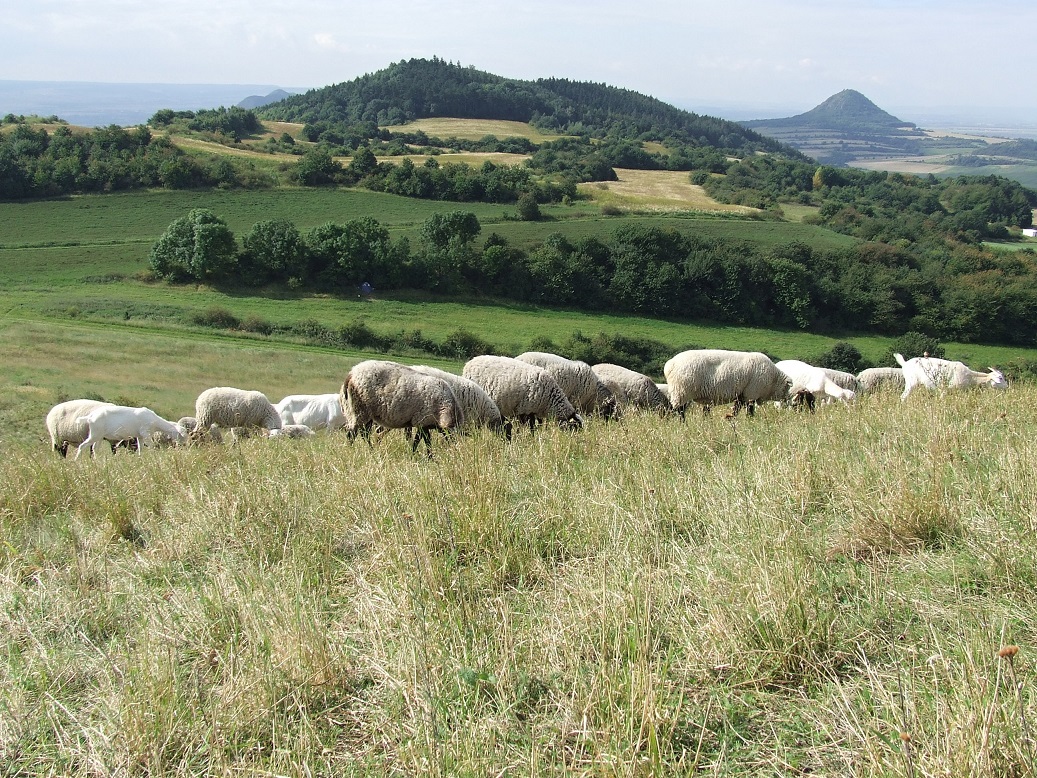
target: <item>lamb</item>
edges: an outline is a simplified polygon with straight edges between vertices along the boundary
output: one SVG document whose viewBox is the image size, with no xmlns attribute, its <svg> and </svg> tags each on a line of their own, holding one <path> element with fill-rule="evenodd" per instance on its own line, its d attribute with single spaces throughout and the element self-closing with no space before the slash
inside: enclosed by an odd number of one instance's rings
<svg viewBox="0 0 1037 778">
<path fill-rule="evenodd" d="M 346 423 L 338 393 L 308 395 L 302 394 L 285 396 L 275 407 L 284 425 L 293 424 L 302 424 L 313 430 L 340 428 Z"/>
<path fill-rule="evenodd" d="M 868 368 L 860 372 L 857 376 L 861 392 L 865 393 L 889 389 L 901 391 L 905 388 L 905 382 L 903 370 L 898 367 L 880 367 L 876 368 Z"/>
<path fill-rule="evenodd" d="M 305 424 L 283 424 L 281 428 L 270 430 L 269 437 L 283 437 L 289 439 L 296 439 L 315 436 L 315 431 Z"/>
<path fill-rule="evenodd" d="M 484 355 L 475 357 L 464 365 L 463 376 L 481 386 L 497 405 L 503 417 L 517 419 L 533 431 L 537 423 L 549 417 L 555 418 L 559 426 L 583 429 L 583 420 L 553 377 L 543 368 L 509 357 Z"/>
<path fill-rule="evenodd" d="M 517 356 L 516 359 L 543 368 L 555 379 L 577 411 L 583 414 L 595 413 L 607 420 L 618 416 L 618 407 L 616 399 L 608 388 L 599 378 L 586 362 L 568 359 L 558 355 L 545 352 L 526 352 Z"/>
<path fill-rule="evenodd" d="M 789 400 L 795 405 L 805 401 L 812 412 L 815 408 L 816 397 L 820 397 L 847 402 L 855 398 L 855 392 L 851 389 L 844 389 L 838 385 L 825 373 L 824 369 L 810 365 L 800 360 L 780 360 L 775 366 L 790 378 Z"/>
<path fill-rule="evenodd" d="M 62 458 L 67 456 L 69 444 L 80 445 L 89 435 L 88 424 L 80 419 L 98 407 L 114 405 L 110 403 L 89 399 L 77 399 L 59 403 L 52 407 L 46 417 L 45 423 L 50 437 L 52 447 Z M 113 454 L 122 442 L 122 440 L 109 440 Z"/>
<path fill-rule="evenodd" d="M 93 445 L 102 440 L 120 440 L 135 439 L 139 455 L 143 446 L 152 444 L 154 434 L 159 433 L 169 436 L 178 441 L 182 438 L 182 432 L 176 424 L 164 419 L 150 409 L 106 404 L 96 408 L 79 419 L 88 426 L 88 437 L 77 447 L 76 460 L 85 448 L 92 449 Z"/>
<path fill-rule="evenodd" d="M 263 428 L 268 430 L 279 429 L 282 425 L 282 420 L 277 411 L 264 394 L 258 391 L 244 390 L 231 387 L 214 387 L 204 391 L 198 396 L 195 406 L 197 425 L 196 436 L 210 432 L 216 437 L 217 433 L 212 433 L 213 427 L 226 429 L 245 428 Z"/>
<path fill-rule="evenodd" d="M 670 388 L 671 405 L 683 420 L 688 406 L 694 402 L 705 406 L 733 402 L 732 415 L 736 415 L 743 406 L 752 417 L 757 401 L 780 400 L 787 398 L 791 382 L 764 353 L 706 349 L 696 349 L 678 353 L 665 364 L 664 373 Z"/>
<path fill-rule="evenodd" d="M 987 373 L 972 370 L 961 362 L 929 357 L 916 357 L 906 361 L 901 354 L 897 353 L 893 355 L 901 366 L 904 376 L 905 388 L 901 396 L 902 400 L 906 399 L 917 385 L 932 389 L 939 388 L 954 389 L 985 385 L 995 388 L 1005 388 L 1008 384 L 1003 374 L 992 366 Z"/>
<path fill-rule="evenodd" d="M 431 366 L 416 365 L 411 368 L 421 373 L 442 379 L 450 385 L 463 411 L 466 427 L 472 428 L 485 427 L 504 436 L 510 442 L 512 435 L 512 423 L 503 417 L 497 405 L 481 386 L 472 380 Z"/>
<path fill-rule="evenodd" d="M 361 433 L 370 444 L 370 432 L 375 424 L 390 429 L 414 427 L 418 430 L 411 450 L 416 452 L 419 440 L 424 442 L 428 456 L 432 457 L 430 429 L 452 430 L 464 424 L 463 411 L 449 384 L 442 379 L 421 373 L 407 366 L 392 361 L 368 360 L 359 363 L 350 370 L 341 389 L 341 401 L 346 421 L 344 426 L 351 440 Z"/>
<path fill-rule="evenodd" d="M 635 408 L 664 414 L 671 410 L 669 399 L 651 378 L 643 374 L 612 363 L 600 363 L 591 367 L 595 374 L 616 398 L 620 405 L 628 405 Z"/>
</svg>

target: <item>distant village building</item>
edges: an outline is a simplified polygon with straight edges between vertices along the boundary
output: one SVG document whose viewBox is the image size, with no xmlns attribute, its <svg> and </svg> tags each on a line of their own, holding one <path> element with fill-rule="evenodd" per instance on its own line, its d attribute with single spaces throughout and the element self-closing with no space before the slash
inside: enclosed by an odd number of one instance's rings
<svg viewBox="0 0 1037 778">
<path fill-rule="evenodd" d="M 1026 237 L 1037 237 L 1037 227 L 1033 227 L 1029 228 L 1022 228 L 1022 235 Z"/>
</svg>

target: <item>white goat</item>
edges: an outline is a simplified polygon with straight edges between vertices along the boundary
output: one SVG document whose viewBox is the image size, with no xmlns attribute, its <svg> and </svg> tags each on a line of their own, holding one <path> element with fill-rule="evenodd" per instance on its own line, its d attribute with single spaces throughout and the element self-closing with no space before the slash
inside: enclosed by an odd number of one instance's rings
<svg viewBox="0 0 1037 778">
<path fill-rule="evenodd" d="M 153 435 L 158 432 L 178 442 L 183 439 L 184 434 L 179 426 L 164 419 L 147 407 L 140 408 L 112 405 L 105 405 L 95 409 L 79 419 L 88 427 L 88 434 L 85 440 L 78 446 L 75 459 L 78 459 L 82 451 L 105 439 L 123 440 L 136 439 L 137 451 L 140 455 L 142 446 L 154 444 Z"/>
<path fill-rule="evenodd" d="M 322 429 L 338 429 L 345 425 L 345 417 L 338 392 L 315 395 L 288 395 L 275 405 L 283 425 L 298 424 L 305 425 L 313 430 Z"/>
<path fill-rule="evenodd" d="M 987 373 L 972 370 L 960 361 L 953 361 L 931 357 L 917 357 L 907 360 L 897 352 L 894 357 L 900 365 L 904 375 L 905 389 L 901 396 L 902 400 L 907 398 L 915 387 L 922 386 L 931 389 L 943 388 L 954 389 L 985 385 L 995 388 L 1006 388 L 1008 384 L 1003 374 L 992 366 Z"/>
</svg>

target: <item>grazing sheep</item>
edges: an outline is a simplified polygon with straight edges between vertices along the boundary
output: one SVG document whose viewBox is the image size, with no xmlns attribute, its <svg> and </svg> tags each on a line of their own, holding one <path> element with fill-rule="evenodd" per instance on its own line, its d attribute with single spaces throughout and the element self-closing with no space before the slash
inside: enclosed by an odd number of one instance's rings
<svg viewBox="0 0 1037 778">
<path fill-rule="evenodd" d="M 281 428 L 270 430 L 269 437 L 282 437 L 290 439 L 296 439 L 315 436 L 315 431 L 305 424 L 283 424 Z"/>
<path fill-rule="evenodd" d="M 431 366 L 416 365 L 411 368 L 421 373 L 442 379 L 450 385 L 463 411 L 466 428 L 486 427 L 510 440 L 512 436 L 512 423 L 503 417 L 497 405 L 481 386 L 472 380 Z"/>
<path fill-rule="evenodd" d="M 368 360 L 359 363 L 350 370 L 342 387 L 341 400 L 346 420 L 345 428 L 351 440 L 361 433 L 370 444 L 370 433 L 375 424 L 388 429 L 417 428 L 411 451 L 416 451 L 419 440 L 424 442 L 428 457 L 432 456 L 430 429 L 451 430 L 464 424 L 463 411 L 449 384 L 442 379 L 421 373 L 407 366 L 390 361 Z"/>
<path fill-rule="evenodd" d="M 618 404 L 612 393 L 586 362 L 568 359 L 555 354 L 544 352 L 526 352 L 517 356 L 516 359 L 543 368 L 554 378 L 575 408 L 582 414 L 596 414 L 607 420 L 618 416 Z"/>
<path fill-rule="evenodd" d="M 340 428 L 346 423 L 338 393 L 313 395 L 289 395 L 276 404 L 275 407 L 284 425 L 293 424 L 302 424 L 313 430 Z"/>
<path fill-rule="evenodd" d="M 154 443 L 153 436 L 157 433 L 168 436 L 179 442 L 183 434 L 177 425 L 159 416 L 149 408 L 143 407 L 139 408 L 106 404 L 96 408 L 80 418 L 88 426 L 88 437 L 77 447 L 76 460 L 85 448 L 93 450 L 93 446 L 102 440 L 136 440 L 138 455 L 143 447 Z"/>
<path fill-rule="evenodd" d="M 907 398 L 916 386 L 923 386 L 930 389 L 941 388 L 954 389 L 985 385 L 995 388 L 1005 388 L 1008 384 L 1002 373 L 991 366 L 988 373 L 972 370 L 961 362 L 929 357 L 916 357 L 906 361 L 898 352 L 894 357 L 901 366 L 904 376 L 905 388 L 901 396 L 902 400 Z"/>
<path fill-rule="evenodd" d="M 560 426 L 582 429 L 583 420 L 553 377 L 543 368 L 509 357 L 484 355 L 468 360 L 463 369 L 463 375 L 483 388 L 496 404 L 503 417 L 517 419 L 534 431 L 536 423 L 550 417 L 555 418 Z"/>
<path fill-rule="evenodd" d="M 77 399 L 59 403 L 52 407 L 48 413 L 45 422 L 53 449 L 62 457 L 67 457 L 69 444 L 78 446 L 87 438 L 89 431 L 86 422 L 80 419 L 98 407 L 114 405 L 110 403 L 89 399 Z M 131 444 L 118 440 L 109 440 L 113 454 L 121 444 L 128 448 Z"/>
<path fill-rule="evenodd" d="M 707 349 L 683 351 L 670 359 L 663 368 L 670 390 L 671 404 L 683 420 L 687 407 L 693 402 L 705 406 L 704 410 L 712 405 L 733 402 L 732 414 L 736 415 L 742 407 L 746 407 L 748 415 L 753 416 L 756 402 L 786 399 L 791 383 L 787 376 L 763 353 Z"/>
<path fill-rule="evenodd" d="M 883 390 L 894 390 L 900 392 L 905 388 L 905 382 L 903 370 L 898 367 L 878 367 L 876 368 L 868 368 L 860 372 L 857 376 L 861 392 L 865 393 Z"/>
<path fill-rule="evenodd" d="M 656 383 L 656 386 L 666 399 L 669 404 L 670 401 L 670 389 L 669 384 L 665 383 Z M 672 403 L 671 408 L 672 410 Z"/>
<path fill-rule="evenodd" d="M 263 428 L 268 430 L 279 429 L 282 425 L 281 418 L 274 407 L 263 393 L 256 391 L 239 389 L 231 387 L 215 387 L 203 391 L 198 397 L 195 405 L 197 424 L 195 437 L 209 432 L 215 427 L 233 430 L 237 428 Z"/>
<path fill-rule="evenodd" d="M 850 389 L 843 389 L 830 378 L 823 369 L 798 360 L 783 360 L 776 363 L 776 367 L 790 378 L 789 400 L 793 405 L 805 402 L 811 411 L 815 411 L 815 401 L 819 397 L 846 402 L 854 399 L 856 393 Z"/>
<path fill-rule="evenodd" d="M 626 405 L 636 408 L 664 414 L 671 410 L 669 399 L 651 378 L 643 374 L 612 363 L 600 363 L 591 367 L 595 374 L 616 398 L 621 406 Z"/>
</svg>

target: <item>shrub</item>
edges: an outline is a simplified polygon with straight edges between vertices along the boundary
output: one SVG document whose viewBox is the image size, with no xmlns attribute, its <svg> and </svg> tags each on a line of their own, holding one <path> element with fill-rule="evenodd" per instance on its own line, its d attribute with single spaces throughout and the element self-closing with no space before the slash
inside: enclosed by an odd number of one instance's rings
<svg viewBox="0 0 1037 778">
<path fill-rule="evenodd" d="M 850 343 L 841 341 L 834 344 L 830 350 L 818 357 L 816 364 L 821 367 L 856 374 L 870 365 L 857 348 Z"/>
<path fill-rule="evenodd" d="M 191 319 L 192 323 L 201 326 L 220 329 L 237 329 L 240 325 L 240 320 L 232 313 L 224 308 L 214 307 L 201 312 L 192 313 Z"/>
<path fill-rule="evenodd" d="M 918 332 L 907 332 L 893 342 L 884 356 L 883 364 L 896 365 L 894 354 L 899 353 L 906 359 L 927 355 L 931 357 L 940 358 L 945 358 L 945 350 L 935 338 Z"/>
</svg>

